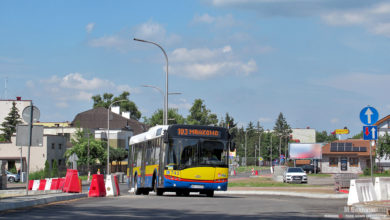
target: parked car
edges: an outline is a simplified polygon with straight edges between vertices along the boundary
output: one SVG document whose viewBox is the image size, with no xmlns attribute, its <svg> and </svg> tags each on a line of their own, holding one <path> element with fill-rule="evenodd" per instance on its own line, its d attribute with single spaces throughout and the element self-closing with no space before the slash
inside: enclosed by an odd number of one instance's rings
<svg viewBox="0 0 390 220">
<path fill-rule="evenodd" d="M 300 166 L 306 173 L 319 173 L 320 171 L 320 166 L 319 168 L 317 165 L 315 170 L 314 165 L 311 165 L 308 164 Z M 316 172 L 313 171 L 317 170 L 316 171 Z"/>
<path fill-rule="evenodd" d="M 19 182 L 20 180 L 20 175 L 18 174 L 14 174 L 8 171 L 6 171 L 7 177 L 8 182 L 12 183 L 15 182 Z"/>
<path fill-rule="evenodd" d="M 283 176 L 283 182 L 290 183 L 307 183 L 308 181 L 307 175 L 306 174 L 304 170 L 300 167 L 288 167 L 284 173 Z"/>
</svg>

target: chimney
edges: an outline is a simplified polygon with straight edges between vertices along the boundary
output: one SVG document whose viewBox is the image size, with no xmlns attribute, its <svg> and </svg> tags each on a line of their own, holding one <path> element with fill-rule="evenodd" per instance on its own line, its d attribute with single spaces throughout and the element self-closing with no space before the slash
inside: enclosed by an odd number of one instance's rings
<svg viewBox="0 0 390 220">
<path fill-rule="evenodd" d="M 112 108 L 111 106 L 111 111 L 117 114 L 120 114 L 120 106 L 113 106 Z"/>
<path fill-rule="evenodd" d="M 122 112 L 122 117 L 124 117 L 128 119 L 130 119 L 130 112 Z"/>
<path fill-rule="evenodd" d="M 19 96 L 17 96 L 16 99 L 17 101 L 21 101 L 21 97 Z"/>
</svg>

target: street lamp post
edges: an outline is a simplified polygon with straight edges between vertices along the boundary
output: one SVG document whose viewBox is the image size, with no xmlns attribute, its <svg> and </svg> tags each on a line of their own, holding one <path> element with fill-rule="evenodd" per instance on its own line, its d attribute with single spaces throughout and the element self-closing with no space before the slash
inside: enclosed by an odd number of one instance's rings
<svg viewBox="0 0 390 220">
<path fill-rule="evenodd" d="M 127 100 L 119 100 L 114 102 L 113 102 L 110 104 L 108 109 L 107 110 L 107 175 L 111 174 L 110 173 L 110 169 L 109 165 L 110 166 L 109 160 L 110 150 L 109 152 L 110 142 L 109 144 L 110 140 L 109 135 L 110 130 L 109 126 L 110 118 L 109 120 L 110 110 L 113 104 L 124 101 L 129 101 Z"/>
<path fill-rule="evenodd" d="M 151 85 L 143 85 L 141 86 L 146 87 L 153 88 L 159 91 L 163 97 L 165 99 L 163 91 L 158 87 Z M 167 94 L 170 95 L 179 95 L 183 93 L 178 92 L 171 92 Z M 164 113 L 163 114 L 163 124 L 165 120 L 165 116 L 166 117 Z"/>
<path fill-rule="evenodd" d="M 166 61 L 166 77 L 165 88 L 164 105 L 164 125 L 168 125 L 168 57 L 164 49 L 158 44 L 157 43 L 145 40 L 134 38 L 135 41 L 139 41 L 141 42 L 153 44 L 160 48 L 162 51 L 165 57 Z"/>
</svg>

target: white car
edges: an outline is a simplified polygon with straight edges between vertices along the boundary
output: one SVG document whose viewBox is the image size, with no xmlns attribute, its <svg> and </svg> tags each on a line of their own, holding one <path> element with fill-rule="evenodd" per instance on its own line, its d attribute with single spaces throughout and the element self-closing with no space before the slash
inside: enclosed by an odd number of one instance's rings
<svg viewBox="0 0 390 220">
<path fill-rule="evenodd" d="M 283 176 L 283 182 L 292 183 L 307 183 L 308 181 L 307 175 L 303 169 L 299 167 L 288 167 L 284 173 Z"/>
</svg>

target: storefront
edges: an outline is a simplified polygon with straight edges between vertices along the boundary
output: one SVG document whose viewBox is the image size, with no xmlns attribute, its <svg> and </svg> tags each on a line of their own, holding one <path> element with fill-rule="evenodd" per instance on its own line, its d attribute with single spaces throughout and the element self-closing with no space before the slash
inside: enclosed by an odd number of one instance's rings
<svg viewBox="0 0 390 220">
<path fill-rule="evenodd" d="M 370 141 L 353 139 L 349 139 L 347 140 L 340 140 L 329 143 L 325 145 L 322 149 L 322 160 L 320 163 L 322 173 L 362 173 L 366 168 L 370 169 Z M 373 155 L 373 161 L 375 157 L 375 145 L 372 149 Z"/>
</svg>

